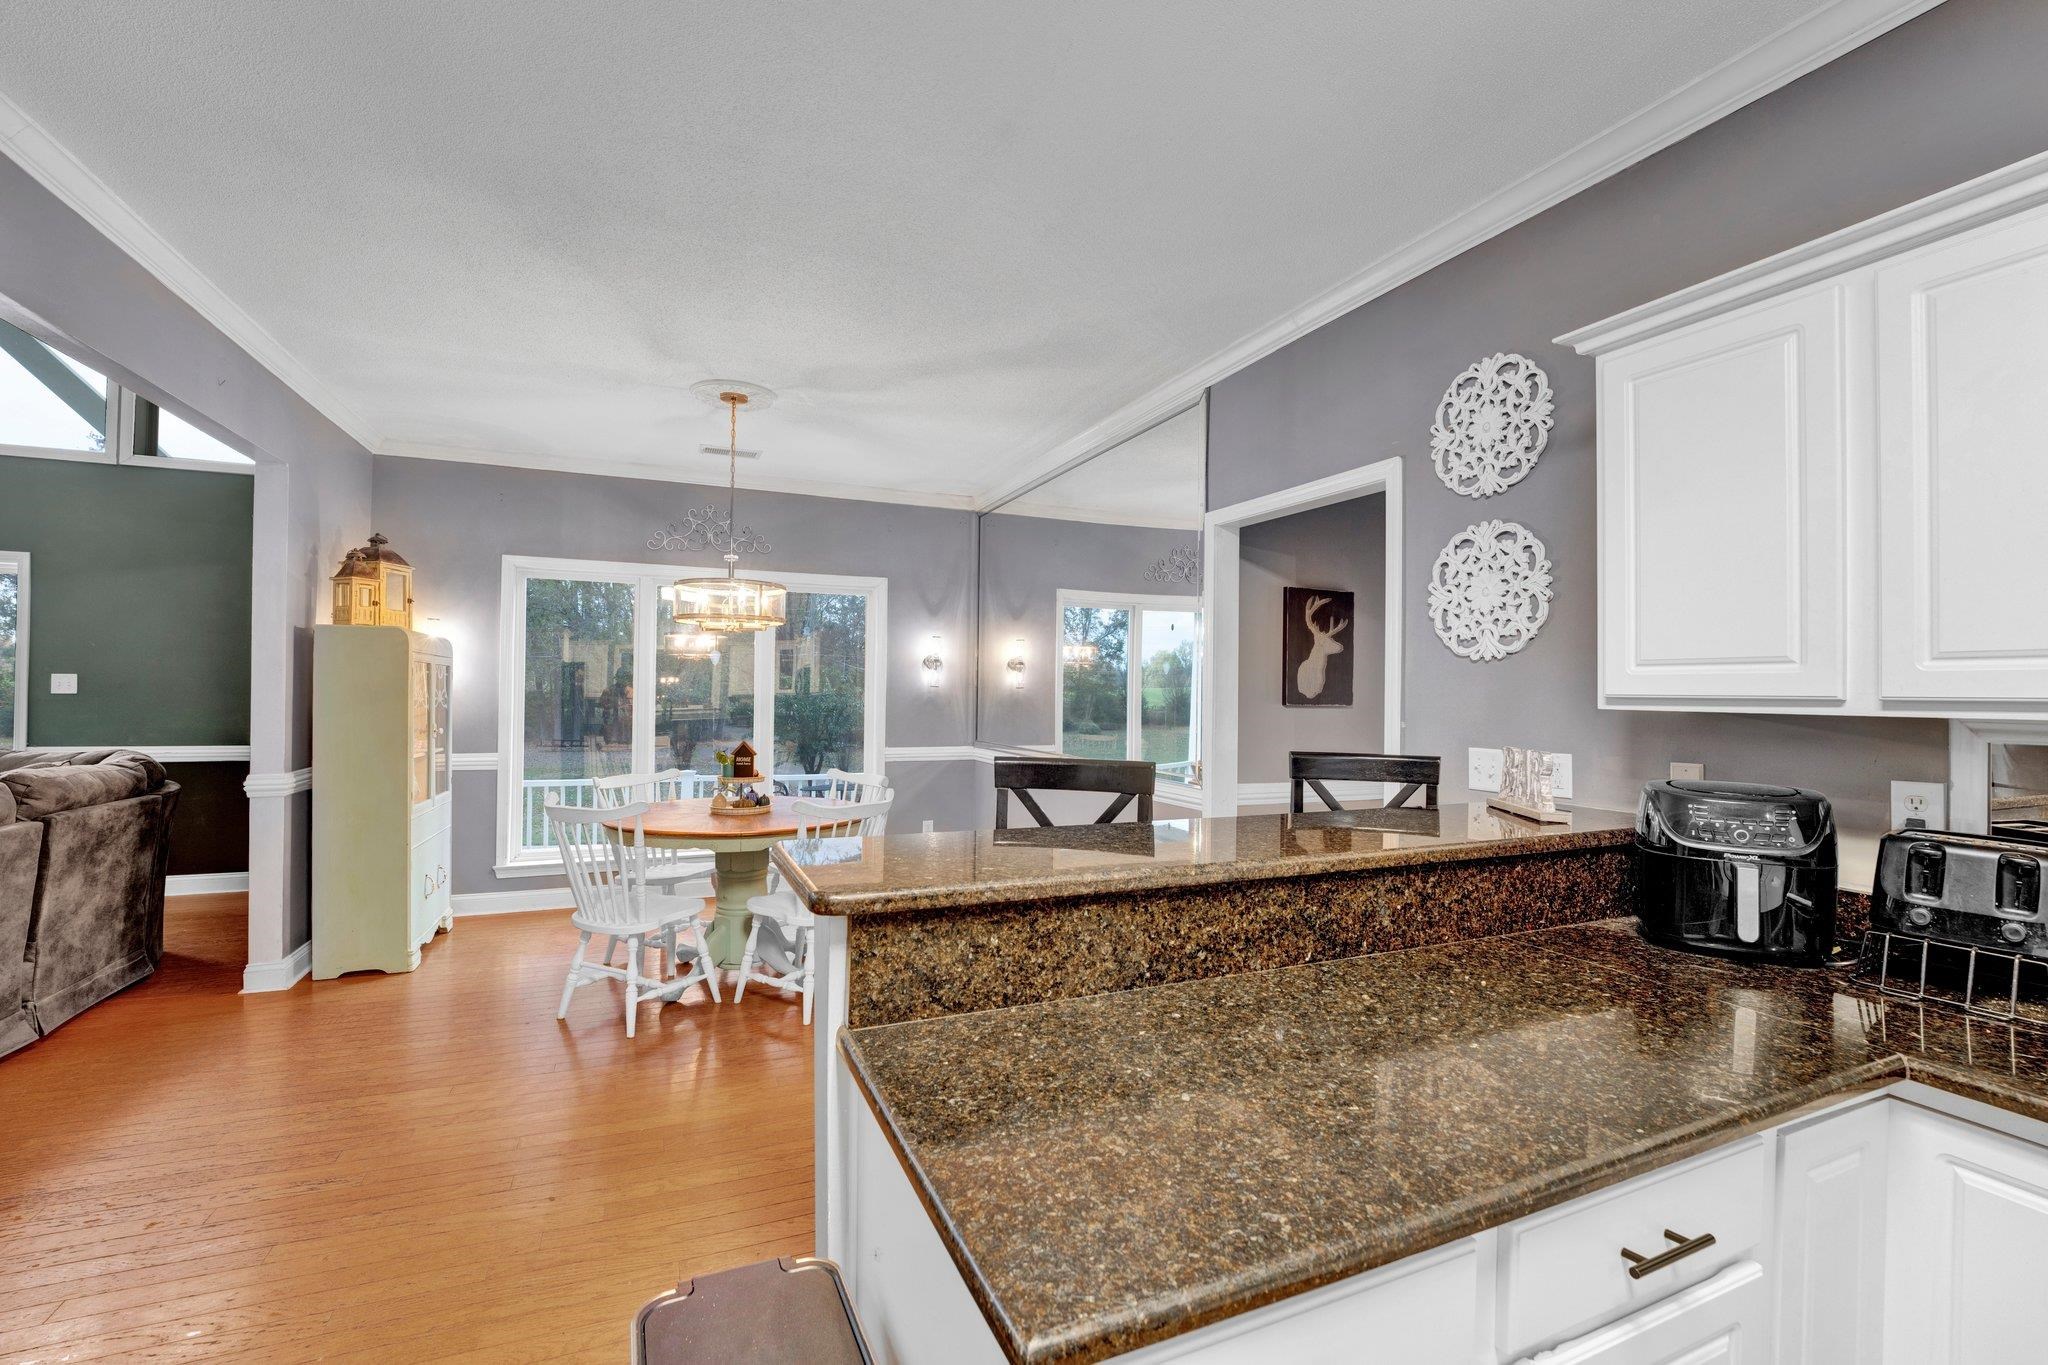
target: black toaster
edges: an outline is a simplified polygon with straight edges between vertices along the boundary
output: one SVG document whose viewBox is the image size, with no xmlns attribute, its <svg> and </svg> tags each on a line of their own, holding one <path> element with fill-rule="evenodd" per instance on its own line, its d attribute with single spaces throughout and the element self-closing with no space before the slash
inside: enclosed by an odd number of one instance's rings
<svg viewBox="0 0 2048 1365">
<path fill-rule="evenodd" d="M 1972 947 L 1987 947 L 2048 960 L 2048 913 L 2044 913 L 2043 882 L 2048 875 L 2048 846 L 1986 836 L 1934 830 L 1899 830 L 1886 835 L 1880 844 L 1871 913 L 1871 926 L 1897 934 Z"/>
</svg>

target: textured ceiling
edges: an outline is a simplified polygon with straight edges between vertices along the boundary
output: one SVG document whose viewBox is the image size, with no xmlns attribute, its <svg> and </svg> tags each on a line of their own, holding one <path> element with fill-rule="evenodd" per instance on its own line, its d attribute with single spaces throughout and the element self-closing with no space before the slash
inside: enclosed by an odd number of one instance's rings
<svg viewBox="0 0 2048 1365">
<path fill-rule="evenodd" d="M 362 417 L 382 449 L 718 474 L 696 447 L 725 433 L 686 385 L 707 376 L 748 378 L 780 390 L 781 402 L 742 426 L 742 443 L 766 452 L 748 480 L 853 484 L 929 494 L 977 494 L 1126 403 L 1818 8 L 1816 0 L 1651 4 L 1636 0 L 1297 0 L 1276 6 L 1205 0 L 1142 3 L 685 5 L 614 0 L 279 4 L 272 0 L 9 0 L 0 19 L 0 89 Z"/>
</svg>

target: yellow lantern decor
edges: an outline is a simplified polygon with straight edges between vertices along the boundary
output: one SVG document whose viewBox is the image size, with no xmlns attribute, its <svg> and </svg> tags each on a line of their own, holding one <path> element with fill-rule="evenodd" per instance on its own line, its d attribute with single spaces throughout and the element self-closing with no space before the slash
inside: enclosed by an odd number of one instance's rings
<svg viewBox="0 0 2048 1365">
<path fill-rule="evenodd" d="M 388 548 L 389 541 L 380 534 L 373 534 L 366 545 L 348 551 L 333 579 L 332 623 L 336 625 L 392 625 L 412 629 L 412 568 L 404 558 Z"/>
</svg>

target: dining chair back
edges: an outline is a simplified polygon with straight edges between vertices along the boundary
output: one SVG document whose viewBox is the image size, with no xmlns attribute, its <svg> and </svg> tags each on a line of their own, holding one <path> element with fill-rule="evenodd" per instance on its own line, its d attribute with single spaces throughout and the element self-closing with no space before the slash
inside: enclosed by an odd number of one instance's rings
<svg viewBox="0 0 2048 1365">
<path fill-rule="evenodd" d="M 816 789 L 803 793 L 804 798 L 866 803 L 882 799 L 892 790 L 890 779 L 883 773 L 848 772 L 837 768 L 827 770 L 810 784 Z"/>
<path fill-rule="evenodd" d="M 1310 751 L 1290 752 L 1290 813 L 1305 813 L 1305 789 L 1313 791 L 1331 812 L 1345 809 L 1326 784 L 1336 781 L 1399 784 L 1396 793 L 1382 804 L 1389 809 L 1404 806 L 1419 793 L 1422 809 L 1436 809 L 1441 762 L 1439 757 Z"/>
<path fill-rule="evenodd" d="M 716 778 L 677 768 L 671 768 L 649 773 L 631 773 L 594 778 L 595 806 L 611 809 L 634 802 L 651 804 L 709 796 L 715 788 Z"/>
<path fill-rule="evenodd" d="M 1032 794 L 1036 790 L 1113 794 L 1114 798 L 1093 823 L 1110 824 L 1135 800 L 1135 819 L 1142 824 L 1152 822 L 1157 766 L 1150 762 L 1064 759 L 1040 759 L 997 757 L 993 764 L 996 795 L 996 829 L 1008 829 L 1008 801 L 1012 795 L 1041 828 L 1055 824 Z"/>
<path fill-rule="evenodd" d="M 878 836 L 885 833 L 894 793 L 885 789 L 878 799 L 858 802 L 827 802 L 798 799 L 791 804 L 791 814 L 799 826 L 798 838 L 806 842 L 821 839 Z"/>
<path fill-rule="evenodd" d="M 650 893 L 644 826 L 647 803 L 635 802 L 607 809 L 553 805 L 546 808 L 575 906 L 571 919 L 580 936 L 557 1009 L 562 1020 L 576 988 L 609 977 L 626 985 L 625 1018 L 627 1037 L 634 1037 L 638 1005 L 647 997 L 672 1002 L 699 981 L 705 983 L 715 1003 L 720 989 L 698 915 L 701 899 Z M 643 974 L 644 951 L 654 945 L 664 954 L 658 977 Z M 596 933 L 609 937 L 604 962 L 587 961 L 589 943 Z M 628 951 L 623 967 L 611 966 L 612 945 L 625 943 Z M 683 961 L 690 969 L 677 975 Z"/>
</svg>

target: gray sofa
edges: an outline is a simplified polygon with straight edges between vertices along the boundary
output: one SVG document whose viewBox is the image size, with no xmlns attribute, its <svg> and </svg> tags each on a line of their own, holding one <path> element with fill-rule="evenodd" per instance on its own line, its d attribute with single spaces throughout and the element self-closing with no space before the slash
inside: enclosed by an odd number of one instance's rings
<svg viewBox="0 0 2048 1365">
<path fill-rule="evenodd" d="M 170 826 L 180 790 L 155 760 L 131 750 L 81 750 L 0 753 L 0 1057 L 46 1035 L 78 1013 L 152 973 L 162 955 L 162 921 Z"/>
</svg>

